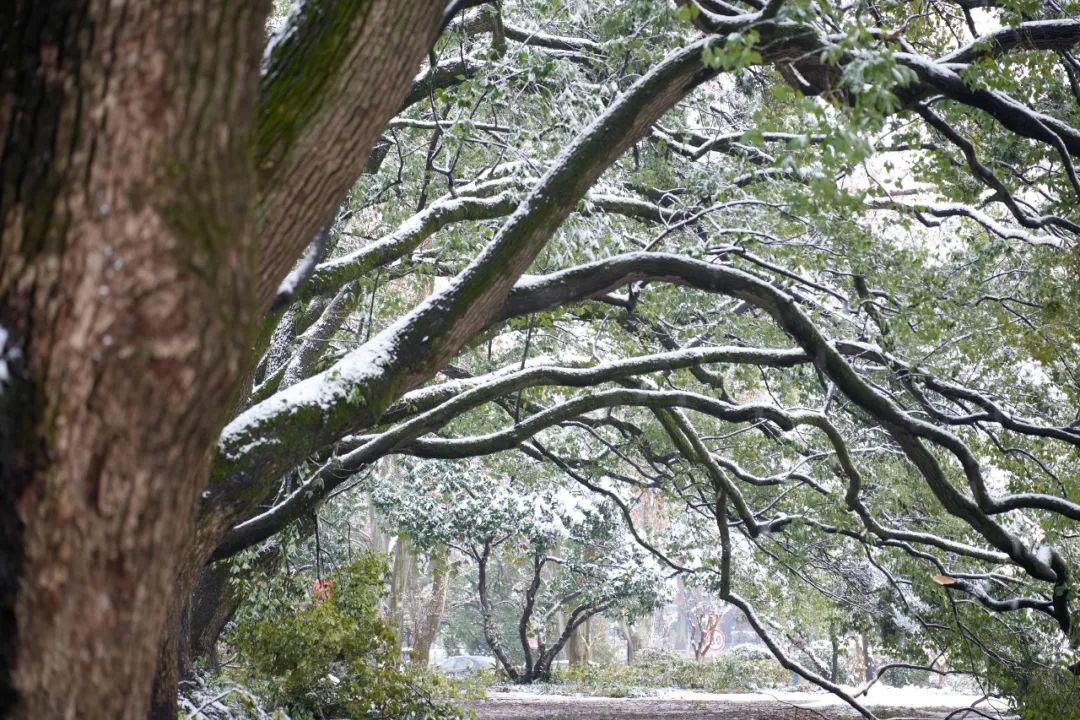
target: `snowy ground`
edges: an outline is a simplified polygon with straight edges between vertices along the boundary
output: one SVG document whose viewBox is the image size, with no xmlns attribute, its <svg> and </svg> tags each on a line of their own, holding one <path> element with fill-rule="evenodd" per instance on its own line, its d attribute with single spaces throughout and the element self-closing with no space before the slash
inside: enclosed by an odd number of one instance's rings
<svg viewBox="0 0 1080 720">
<path fill-rule="evenodd" d="M 644 719 L 677 720 L 815 720 L 859 717 L 855 711 L 831 694 L 820 692 L 778 691 L 768 693 L 714 694 L 680 690 L 659 690 L 647 697 L 613 698 L 551 695 L 518 691 L 490 692 L 487 701 L 475 705 L 479 720 L 568 720 L 581 718 L 589 720 Z M 970 705 L 980 698 L 976 696 L 923 688 L 906 688 L 874 687 L 863 704 L 881 717 L 897 718 L 902 717 L 941 720 L 956 710 Z M 992 717 L 1008 717 L 1003 707 L 993 708 L 983 703 L 978 708 Z M 973 713 L 959 713 L 951 716 L 956 720 L 981 717 Z"/>
</svg>

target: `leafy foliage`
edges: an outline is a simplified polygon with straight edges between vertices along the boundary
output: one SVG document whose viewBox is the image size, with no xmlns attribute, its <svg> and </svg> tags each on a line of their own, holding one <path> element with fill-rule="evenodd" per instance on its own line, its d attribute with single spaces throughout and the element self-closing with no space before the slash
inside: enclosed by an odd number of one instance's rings
<svg viewBox="0 0 1080 720">
<path fill-rule="evenodd" d="M 817 682 L 861 681 L 874 662 L 844 656 L 851 643 L 921 667 L 940 662 L 1029 707 L 1054 695 L 1056 672 L 1077 666 L 1078 477 L 1078 191 L 1070 174 L 1076 153 L 1029 129 L 1048 122 L 1069 143 L 1080 119 L 1080 60 L 1037 32 L 1075 33 L 1076 3 L 1007 2 L 972 9 L 945 2 L 779 3 L 773 19 L 740 2 L 746 14 L 720 17 L 688 1 L 675 10 L 644 0 L 607 4 L 553 0 L 478 8 L 453 24 L 436 47 L 431 61 L 459 73 L 404 110 L 385 138 L 393 152 L 353 190 L 330 264 L 416 223 L 417 210 L 499 191 L 519 199 L 515 218 L 527 217 L 548 193 L 544 169 L 565 169 L 567 146 L 607 147 L 619 128 L 590 124 L 674 50 L 712 34 L 700 53 L 701 75 L 716 74 L 673 107 L 569 209 L 510 296 L 519 300 L 540 287 L 554 296 L 637 261 L 621 281 L 492 321 L 465 343 L 441 373 L 405 395 L 374 425 L 320 449 L 305 465 L 313 495 L 350 480 L 396 530 L 409 534 L 422 550 L 451 546 L 461 564 L 455 643 L 474 651 L 491 625 L 503 639 L 517 637 L 528 587 L 539 576 L 538 604 L 551 608 L 572 592 L 585 603 L 619 596 L 605 613 L 647 614 L 678 587 L 762 613 L 758 630 Z M 503 232 L 487 215 L 448 224 L 357 281 L 365 308 L 339 325 L 327 377 L 376 337 L 402 327 L 403 314 L 436 306 Z M 644 357 L 720 347 L 806 352 L 798 362 L 730 360 L 663 365 L 580 383 L 574 372 L 606 371 Z M 328 460 L 394 437 L 403 434 L 380 455 L 341 469 Z M 526 637 L 549 640 L 559 630 L 555 617 L 524 622 Z M 485 613 L 463 587 L 478 587 L 482 557 L 493 602 Z M 528 653 L 509 642 L 510 664 L 523 664 Z M 536 369 L 539 379 L 510 383 Z"/>
<path fill-rule="evenodd" d="M 263 601 L 248 606 L 230 639 L 239 652 L 254 687 L 273 704 L 285 707 L 292 717 L 337 717 L 430 720 L 458 715 L 448 704 L 447 687 L 436 678 L 410 668 L 403 669 L 396 639 L 380 614 L 378 601 L 383 586 L 384 564 L 372 553 L 363 553 L 354 562 L 315 586 L 305 597 L 297 587 L 283 587 L 279 580 L 257 590 Z"/>
<path fill-rule="evenodd" d="M 790 674 L 765 652 L 733 652 L 702 662 L 673 655 L 653 651 L 644 653 L 635 663 L 627 665 L 587 666 L 571 669 L 559 678 L 573 691 L 615 697 L 637 694 L 652 688 L 677 688 L 719 693 L 742 692 L 752 689 L 782 686 L 790 680 Z"/>
</svg>

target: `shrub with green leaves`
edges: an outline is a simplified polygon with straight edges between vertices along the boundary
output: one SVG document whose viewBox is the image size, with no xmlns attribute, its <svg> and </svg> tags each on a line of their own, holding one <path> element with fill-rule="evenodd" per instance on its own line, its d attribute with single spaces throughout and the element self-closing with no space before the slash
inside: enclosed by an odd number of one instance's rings
<svg viewBox="0 0 1080 720">
<path fill-rule="evenodd" d="M 365 553 L 338 573 L 303 593 L 297 586 L 271 588 L 246 610 L 230 639 L 239 652 L 248 683 L 271 704 L 285 708 L 293 718 L 348 717 L 358 719 L 393 718 L 397 720 L 424 720 L 462 716 L 448 704 L 450 689 L 443 681 L 410 666 L 403 669 L 395 636 L 379 613 L 379 596 L 383 586 L 384 564 L 374 553 Z"/>
<path fill-rule="evenodd" d="M 1002 684 L 1007 688 L 1016 701 L 1016 708 L 1022 720 L 1057 720 L 1065 718 L 1076 717 L 1080 703 L 1080 679 L 1068 671 L 1050 667 L 1031 668 L 1017 673 Z"/>
<path fill-rule="evenodd" d="M 593 694 L 619 696 L 634 694 L 633 689 L 652 688 L 676 688 L 716 692 L 737 692 L 787 684 L 791 675 L 766 653 L 727 653 L 701 663 L 685 657 L 654 651 L 645 651 L 632 665 L 585 666 L 570 669 L 561 679 L 581 690 Z"/>
</svg>

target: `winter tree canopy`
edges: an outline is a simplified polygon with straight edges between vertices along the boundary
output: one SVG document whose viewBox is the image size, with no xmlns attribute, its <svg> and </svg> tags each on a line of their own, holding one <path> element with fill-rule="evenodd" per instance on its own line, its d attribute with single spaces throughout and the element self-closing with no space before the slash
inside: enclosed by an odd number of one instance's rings
<svg viewBox="0 0 1080 720">
<path fill-rule="evenodd" d="M 783 666 L 874 718 L 799 638 L 840 618 L 879 626 L 894 655 L 920 668 L 948 654 L 951 672 L 972 673 L 1021 705 L 1080 675 L 1080 473 L 1080 249 L 1080 3 L 1064 0 L 822 2 L 813 0 L 394 2 L 309 0 L 291 7 L 160 8 L 121 18 L 90 2 L 69 28 L 32 1 L 4 13 L 2 155 L 0 522 L 0 715 L 140 717 L 151 703 L 161 717 L 174 716 L 176 667 L 206 627 L 215 638 L 225 617 L 194 610 L 225 601 L 212 573 L 240 553 L 255 556 L 327 503 L 365 494 L 415 542 L 454 547 L 476 564 L 484 632 L 510 677 L 544 677 L 578 617 L 650 605 L 674 581 L 736 608 Z M 485 601 L 485 562 L 500 551 L 528 560 L 520 638 L 497 638 Z M 567 633 L 544 638 L 542 616 L 568 614 Z M 523 664 L 502 652 L 508 642 L 522 645 Z"/>
</svg>

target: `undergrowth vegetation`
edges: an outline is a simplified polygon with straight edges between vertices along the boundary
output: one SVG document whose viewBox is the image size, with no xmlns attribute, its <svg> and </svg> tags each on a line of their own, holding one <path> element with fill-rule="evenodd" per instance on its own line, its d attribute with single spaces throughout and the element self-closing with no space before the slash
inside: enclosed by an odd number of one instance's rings
<svg viewBox="0 0 1080 720">
<path fill-rule="evenodd" d="M 717 693 L 751 692 L 758 689 L 780 687 L 790 684 L 790 673 L 782 668 L 766 651 L 749 648 L 743 648 L 702 662 L 660 650 L 644 650 L 633 663 L 592 664 L 566 668 L 555 674 L 551 683 L 530 685 L 530 691 L 557 694 L 576 694 L 600 697 L 629 697 L 649 695 L 657 689 L 678 689 Z"/>
<path fill-rule="evenodd" d="M 385 563 L 372 552 L 364 552 L 347 567 L 308 588 L 279 578 L 252 592 L 255 601 L 247 604 L 229 641 L 239 654 L 235 676 L 269 707 L 282 708 L 294 720 L 337 717 L 424 720 L 464 716 L 451 702 L 458 696 L 452 685 L 439 676 L 401 662 L 398 641 L 379 611 L 379 599 L 384 583 Z"/>
</svg>

